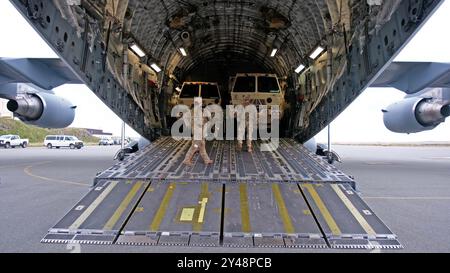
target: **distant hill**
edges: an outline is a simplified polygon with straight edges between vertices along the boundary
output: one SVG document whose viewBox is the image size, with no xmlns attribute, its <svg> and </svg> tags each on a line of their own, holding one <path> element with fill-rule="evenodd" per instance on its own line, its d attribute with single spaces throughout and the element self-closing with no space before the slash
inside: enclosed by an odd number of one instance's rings
<svg viewBox="0 0 450 273">
<path fill-rule="evenodd" d="M 10 118 L 0 118 L 0 135 L 11 134 L 18 135 L 22 138 L 28 138 L 30 143 L 43 143 L 45 136 L 58 134 L 71 135 L 75 136 L 80 139 L 86 143 L 95 143 L 100 140 L 96 137 L 95 137 L 90 134 L 84 129 L 73 128 L 57 129 L 46 129 L 26 124 L 20 121 L 14 120 Z"/>
</svg>

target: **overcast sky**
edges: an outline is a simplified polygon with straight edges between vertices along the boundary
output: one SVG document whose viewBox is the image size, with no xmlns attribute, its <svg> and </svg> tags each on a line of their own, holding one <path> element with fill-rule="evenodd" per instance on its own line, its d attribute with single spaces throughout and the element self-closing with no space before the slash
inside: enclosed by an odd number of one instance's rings
<svg viewBox="0 0 450 273">
<path fill-rule="evenodd" d="M 405 94 L 395 89 L 369 88 L 354 101 L 332 124 L 332 140 L 338 142 L 404 142 L 427 141 L 450 141 L 450 122 L 442 124 L 432 131 L 408 135 L 392 133 L 384 127 L 381 110 L 390 104 L 403 98 Z M 2 37 L 0 45 L 0 57 L 58 57 L 7 0 L 0 0 L 0 37 Z M 447 31 L 450 26 L 450 0 L 445 0 L 443 5 L 439 9 L 421 30 L 397 57 L 396 61 L 423 61 L 450 62 L 450 36 Z M 55 89 L 56 93 L 72 101 L 77 106 L 75 122 L 70 127 L 81 127 L 98 128 L 119 135 L 122 121 L 85 86 L 77 85 L 67 85 Z M 326 141 L 326 129 L 317 136 L 318 141 Z M 137 137 L 137 133 L 127 126 L 127 134 Z"/>
</svg>

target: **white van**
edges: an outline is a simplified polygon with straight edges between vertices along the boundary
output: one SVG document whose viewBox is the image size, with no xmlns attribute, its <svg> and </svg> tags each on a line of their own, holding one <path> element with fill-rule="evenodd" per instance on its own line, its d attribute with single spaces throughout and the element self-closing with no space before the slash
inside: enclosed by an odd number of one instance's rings
<svg viewBox="0 0 450 273">
<path fill-rule="evenodd" d="M 47 135 L 44 141 L 44 146 L 45 146 L 50 149 L 54 147 L 58 149 L 61 147 L 67 147 L 71 149 L 76 149 L 74 148 L 80 149 L 84 146 L 83 141 L 79 140 L 78 138 L 74 136 L 64 135 Z"/>
</svg>

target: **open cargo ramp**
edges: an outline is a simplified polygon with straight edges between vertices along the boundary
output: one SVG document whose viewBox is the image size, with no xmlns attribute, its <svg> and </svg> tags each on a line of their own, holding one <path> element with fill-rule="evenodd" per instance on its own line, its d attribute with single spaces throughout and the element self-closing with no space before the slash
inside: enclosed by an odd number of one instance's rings
<svg viewBox="0 0 450 273">
<path fill-rule="evenodd" d="M 397 238 L 375 214 L 354 190 L 354 180 L 323 160 L 307 151 L 303 146 L 291 140 L 281 140 L 280 148 L 273 152 L 236 153 L 233 141 L 216 141 L 208 143 L 208 152 L 215 161 L 213 165 L 205 166 L 197 157 L 192 167 L 182 166 L 181 161 L 190 143 L 186 141 L 178 141 L 168 138 L 162 138 L 145 149 L 99 174 L 91 191 L 70 210 L 48 233 L 42 241 L 49 243 L 69 243 L 180 246 L 326 248 L 402 248 Z"/>
</svg>

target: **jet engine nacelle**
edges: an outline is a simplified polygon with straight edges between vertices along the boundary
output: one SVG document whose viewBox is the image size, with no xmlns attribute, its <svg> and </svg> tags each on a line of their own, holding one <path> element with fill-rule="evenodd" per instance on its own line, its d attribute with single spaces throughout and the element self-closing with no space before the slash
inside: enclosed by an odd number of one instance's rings
<svg viewBox="0 0 450 273">
<path fill-rule="evenodd" d="M 24 122 L 33 125 L 46 128 L 64 128 L 69 126 L 73 122 L 75 115 L 75 106 L 70 102 L 62 98 L 52 94 L 40 92 L 39 93 L 27 94 L 21 95 L 21 96 L 11 100 L 7 104 L 7 108 Z"/>
<path fill-rule="evenodd" d="M 390 105 L 383 111 L 384 115 L 383 117 L 386 128 L 393 132 L 400 133 L 415 133 L 434 129 L 436 126 L 445 121 L 446 117 L 450 116 L 450 106 L 448 102 L 438 101 L 432 99 L 416 97 L 411 97 Z"/>
</svg>

